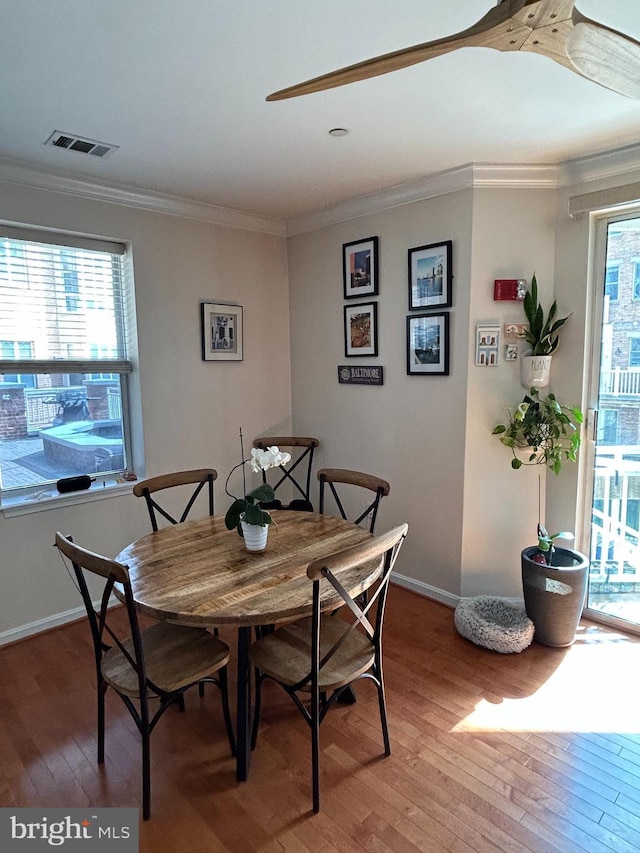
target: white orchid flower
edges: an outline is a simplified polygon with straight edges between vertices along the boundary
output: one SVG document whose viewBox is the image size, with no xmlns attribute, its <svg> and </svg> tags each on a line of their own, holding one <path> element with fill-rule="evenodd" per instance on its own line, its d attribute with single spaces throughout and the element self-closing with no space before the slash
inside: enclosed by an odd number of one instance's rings
<svg viewBox="0 0 640 853">
<path fill-rule="evenodd" d="M 251 451 L 251 457 L 250 462 L 252 469 L 255 473 L 259 473 L 263 470 L 266 470 L 269 466 L 266 462 L 265 455 L 266 457 L 266 451 L 258 448 L 253 448 Z"/>
<path fill-rule="evenodd" d="M 287 452 L 281 452 L 277 446 L 272 446 L 268 448 L 267 453 L 270 453 L 272 457 L 272 463 L 271 467 L 275 467 L 287 464 L 291 459 L 291 454 Z"/>
<path fill-rule="evenodd" d="M 251 456 L 250 463 L 253 470 L 256 474 L 271 468 L 286 464 L 291 458 L 291 454 L 285 452 L 281 452 L 277 446 L 272 446 L 265 450 L 254 448 L 251 451 Z"/>
</svg>

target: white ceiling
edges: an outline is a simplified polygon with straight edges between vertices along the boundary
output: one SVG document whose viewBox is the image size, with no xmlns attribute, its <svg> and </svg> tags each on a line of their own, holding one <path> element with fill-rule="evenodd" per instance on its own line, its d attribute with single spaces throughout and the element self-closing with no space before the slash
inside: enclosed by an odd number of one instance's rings
<svg viewBox="0 0 640 853">
<path fill-rule="evenodd" d="M 340 88 L 275 103 L 264 102 L 270 92 L 370 57 L 456 32 L 476 22 L 496 0 L 149 0 L 0 0 L 0 160 L 86 179 L 90 182 L 168 194 L 266 217 L 289 219 L 466 164 L 551 164 L 640 142 L 640 103 L 611 92 L 539 55 L 464 49 L 406 69 Z M 640 40 L 640 4 L 635 0 L 577 0 L 582 13 Z M 121 146 L 105 160 L 42 145 L 54 129 Z M 327 132 L 334 127 L 349 128 L 348 136 L 333 139 Z"/>
</svg>

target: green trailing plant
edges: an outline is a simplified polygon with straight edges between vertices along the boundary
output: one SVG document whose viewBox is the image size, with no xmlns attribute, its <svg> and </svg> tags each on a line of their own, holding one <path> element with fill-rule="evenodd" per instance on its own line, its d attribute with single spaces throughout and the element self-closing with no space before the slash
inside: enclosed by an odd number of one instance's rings
<svg viewBox="0 0 640 853">
<path fill-rule="evenodd" d="M 531 355 L 550 355 L 558 348 L 559 338 L 557 332 L 564 325 L 571 315 L 556 319 L 557 305 L 555 299 L 545 319 L 544 310 L 538 300 L 537 280 L 534 272 L 531 283 L 531 288 L 525 294 L 523 305 L 525 314 L 528 321 L 528 328 L 524 331 L 523 336 L 532 348 Z"/>
<path fill-rule="evenodd" d="M 517 470 L 524 465 L 543 464 L 549 467 L 557 475 L 566 461 L 576 461 L 578 449 L 581 442 L 579 425 L 583 423 L 583 412 L 577 407 L 571 407 L 559 403 L 554 394 L 550 393 L 542 398 L 536 388 L 532 388 L 515 410 L 507 410 L 509 416 L 508 423 L 499 423 L 492 431 L 492 435 L 498 435 L 502 444 L 510 448 L 513 454 L 510 467 Z"/>
</svg>

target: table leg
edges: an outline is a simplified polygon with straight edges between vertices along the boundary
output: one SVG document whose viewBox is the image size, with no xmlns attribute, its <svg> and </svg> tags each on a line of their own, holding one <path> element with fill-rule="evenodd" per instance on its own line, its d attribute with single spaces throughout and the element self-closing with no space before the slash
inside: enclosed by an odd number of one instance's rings
<svg viewBox="0 0 640 853">
<path fill-rule="evenodd" d="M 356 695 L 352 687 L 347 687 L 338 697 L 336 701 L 339 704 L 344 704 L 348 705 L 355 704 L 356 700 Z"/>
<path fill-rule="evenodd" d="M 251 682 L 249 660 L 249 649 L 251 641 L 251 627 L 241 627 L 238 631 L 237 670 L 237 707 L 236 736 L 237 740 L 236 775 L 238 781 L 247 781 L 251 755 Z"/>
</svg>

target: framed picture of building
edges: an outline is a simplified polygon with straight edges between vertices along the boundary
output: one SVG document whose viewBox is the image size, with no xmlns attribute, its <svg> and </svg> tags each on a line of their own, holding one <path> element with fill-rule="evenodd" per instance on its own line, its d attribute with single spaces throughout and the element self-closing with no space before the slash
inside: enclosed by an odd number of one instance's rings
<svg viewBox="0 0 640 853">
<path fill-rule="evenodd" d="M 427 314 L 407 315 L 407 375 L 449 375 L 449 312 Z"/>
<path fill-rule="evenodd" d="M 452 305 L 452 240 L 413 248 L 408 250 L 409 311 L 426 309 L 448 307 Z"/>
<path fill-rule="evenodd" d="M 499 324 L 477 324 L 476 329 L 476 353 L 475 364 L 478 366 L 497 366 L 499 358 L 500 336 L 501 328 Z"/>
<path fill-rule="evenodd" d="M 343 286 L 345 299 L 360 298 L 377 295 L 379 291 L 378 260 L 378 237 L 371 237 L 364 239 L 343 244 Z"/>
<path fill-rule="evenodd" d="M 233 304 L 202 302 L 201 307 L 201 327 L 202 359 L 206 361 L 218 361 L 243 360 L 243 309 L 241 305 Z"/>
</svg>

